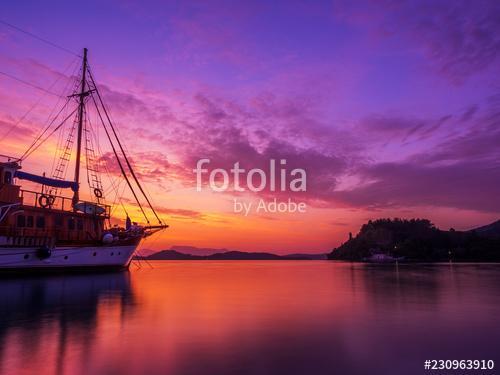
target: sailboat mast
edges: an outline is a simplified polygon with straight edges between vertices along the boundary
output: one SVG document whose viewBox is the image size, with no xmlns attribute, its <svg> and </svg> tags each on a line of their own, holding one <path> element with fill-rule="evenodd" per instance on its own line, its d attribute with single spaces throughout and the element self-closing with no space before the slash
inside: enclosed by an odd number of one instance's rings
<svg viewBox="0 0 500 375">
<path fill-rule="evenodd" d="M 83 53 L 82 78 L 81 76 L 81 90 L 79 95 L 79 115 L 78 122 L 77 145 L 77 150 L 75 166 L 74 180 L 78 187 L 80 176 L 81 150 L 82 135 L 83 127 L 84 105 L 84 99 L 88 92 L 86 92 L 86 82 L 87 60 L 87 48 L 84 48 Z M 73 201 L 73 207 L 77 204 L 79 200 L 79 193 L 78 189 L 74 192 Z"/>
</svg>

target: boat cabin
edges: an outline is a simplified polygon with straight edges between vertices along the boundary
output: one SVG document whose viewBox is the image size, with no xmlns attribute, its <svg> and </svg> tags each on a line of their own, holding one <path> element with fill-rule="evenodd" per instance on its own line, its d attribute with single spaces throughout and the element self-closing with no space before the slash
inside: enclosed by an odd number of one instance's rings
<svg viewBox="0 0 500 375">
<path fill-rule="evenodd" d="M 110 216 L 110 206 L 91 202 L 78 201 L 75 205 L 72 199 L 61 195 L 49 193 L 60 189 L 48 189 L 43 182 L 53 183 L 52 179 L 38 176 L 36 182 L 42 182 L 42 189 L 38 192 L 23 189 L 15 182 L 21 178 L 34 181 L 29 174 L 20 171 L 20 166 L 15 160 L 0 163 L 0 245 L 29 246 L 50 246 L 59 245 L 77 246 L 101 241 L 105 228 L 105 222 Z"/>
</svg>

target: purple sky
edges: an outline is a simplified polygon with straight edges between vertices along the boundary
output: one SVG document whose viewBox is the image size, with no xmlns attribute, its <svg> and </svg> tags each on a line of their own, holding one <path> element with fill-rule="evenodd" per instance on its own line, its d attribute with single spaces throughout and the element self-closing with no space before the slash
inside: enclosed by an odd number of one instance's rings
<svg viewBox="0 0 500 375">
<path fill-rule="evenodd" d="M 164 211 L 178 210 L 196 221 L 208 212 L 228 213 L 225 208 L 190 206 L 183 194 L 175 196 L 176 187 L 193 186 L 190 171 L 199 157 L 212 157 L 215 166 L 230 168 L 235 161 L 245 161 L 249 167 L 263 167 L 270 158 L 286 157 L 291 165 L 308 169 L 309 191 L 301 196 L 313 206 L 317 220 L 355 228 L 367 218 L 389 215 L 428 217 L 439 225 L 466 228 L 498 218 L 500 210 L 498 195 L 500 180 L 500 5 L 499 1 L 329 2 L 219 2 L 111 1 L 61 2 L 57 4 L 6 2 L 0 5 L 0 18 L 77 52 L 88 46 L 92 65 L 123 134 L 144 175 L 159 186 L 156 193 L 175 197 L 178 206 Z M 0 24 L 0 69 L 45 87 L 67 67 L 73 57 Z M 1 76 L 0 110 L 0 127 L 8 129 L 36 99 L 28 88 Z M 41 127 L 35 114 L 13 132 L 20 144 L 30 137 L 31 128 Z"/>
</svg>

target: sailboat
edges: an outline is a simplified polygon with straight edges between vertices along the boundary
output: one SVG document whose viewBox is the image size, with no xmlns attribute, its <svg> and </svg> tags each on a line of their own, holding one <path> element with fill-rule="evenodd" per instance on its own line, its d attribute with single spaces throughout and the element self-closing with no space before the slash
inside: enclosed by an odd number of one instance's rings
<svg viewBox="0 0 500 375">
<path fill-rule="evenodd" d="M 8 271 L 47 271 L 121 269 L 128 268 L 135 252 L 143 239 L 168 227 L 159 216 L 140 182 L 122 143 L 95 81 L 87 60 L 88 50 L 84 48 L 80 73 L 75 81 L 73 92 L 66 97 L 65 112 L 61 110 L 21 157 L 1 156 L 0 165 L 0 273 Z M 110 144 L 114 162 L 118 165 L 121 176 L 130 190 L 140 211 L 144 216 L 146 224 L 140 225 L 132 221 L 127 214 L 124 227 L 113 224 L 112 205 L 106 203 L 104 195 L 105 191 L 101 177 L 103 159 L 96 155 L 94 124 L 90 123 L 90 105 Z M 59 155 L 58 162 L 54 164 L 51 176 L 33 174 L 22 169 L 23 161 L 55 132 L 67 128 L 67 138 L 56 151 Z M 81 199 L 82 184 L 81 175 L 83 159 L 86 167 L 89 192 L 87 199 Z M 72 155 L 76 149 L 73 180 L 64 179 L 69 168 L 73 164 Z M 153 213 L 159 224 L 152 225 L 146 212 Z M 36 187 L 31 190 L 24 189 L 21 183 L 26 183 Z M 56 127 L 58 117 L 64 117 Z M 70 112 L 66 117 L 59 115 Z M 75 108 L 69 111 L 72 104 Z"/>
</svg>

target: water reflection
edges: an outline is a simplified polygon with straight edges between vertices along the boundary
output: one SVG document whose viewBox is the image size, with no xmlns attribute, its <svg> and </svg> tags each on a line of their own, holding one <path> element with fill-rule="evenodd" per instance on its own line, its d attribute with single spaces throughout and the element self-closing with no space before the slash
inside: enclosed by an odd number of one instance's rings
<svg viewBox="0 0 500 375">
<path fill-rule="evenodd" d="M 428 359 L 498 359 L 497 347 L 500 342 L 500 329 L 495 323 L 500 311 L 500 265 L 406 265 L 372 266 L 354 263 L 316 262 L 192 262 L 156 262 L 153 269 L 142 269 L 120 274 L 1 281 L 0 294 L 2 301 L 0 324 L 0 370 L 7 374 L 16 373 L 23 367 L 27 372 L 82 374 L 302 374 L 306 373 L 323 374 L 423 373 L 423 360 Z"/>
<path fill-rule="evenodd" d="M 134 306 L 129 273 L 121 273 L 45 276 L 23 278 L 17 277 L 0 279 L 0 365 L 0 372 L 8 374 L 19 373 L 19 369 L 27 367 L 38 373 L 70 373 L 73 368 L 67 365 L 75 365 L 81 369 L 85 368 L 86 364 L 90 359 L 89 352 L 96 339 L 97 326 L 101 322 L 100 315 L 105 311 L 116 311 L 115 317 L 122 323 L 126 317 L 126 312 Z"/>
</svg>

